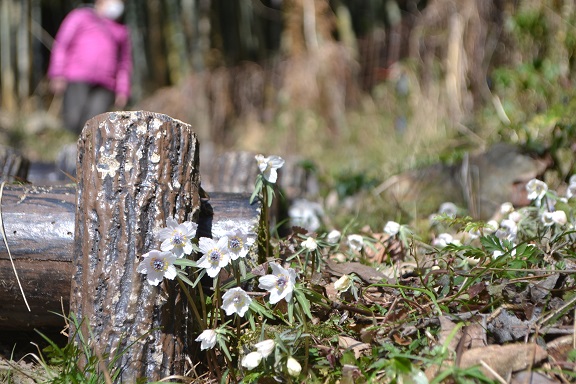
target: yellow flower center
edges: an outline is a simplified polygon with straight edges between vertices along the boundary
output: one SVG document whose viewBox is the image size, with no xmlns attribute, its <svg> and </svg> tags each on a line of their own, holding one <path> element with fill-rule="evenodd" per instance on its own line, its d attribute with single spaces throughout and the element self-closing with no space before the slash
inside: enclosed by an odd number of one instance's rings
<svg viewBox="0 0 576 384">
<path fill-rule="evenodd" d="M 157 271 L 164 271 L 167 269 L 168 265 L 165 261 L 164 259 L 155 257 L 151 259 L 150 264 L 153 269 Z"/>
</svg>

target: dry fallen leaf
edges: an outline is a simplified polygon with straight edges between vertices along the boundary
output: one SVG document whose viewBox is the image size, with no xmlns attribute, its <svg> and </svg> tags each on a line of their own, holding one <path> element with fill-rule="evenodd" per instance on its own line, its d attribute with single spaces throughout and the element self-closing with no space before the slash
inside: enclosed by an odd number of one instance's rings
<svg viewBox="0 0 576 384">
<path fill-rule="evenodd" d="M 438 345 L 445 345 L 448 343 L 447 347 L 452 352 L 456 351 L 459 342 L 462 335 L 462 331 L 461 329 L 454 331 L 456 324 L 450 320 L 447 316 L 440 316 L 439 319 L 441 328 L 438 337 Z M 453 332 L 457 332 L 454 335 Z"/>
<path fill-rule="evenodd" d="M 534 384 L 554 384 L 558 382 L 551 379 L 541 373 L 532 371 L 523 371 L 514 376 L 511 380 L 509 384 L 527 384 L 525 383 Z"/>
<path fill-rule="evenodd" d="M 531 344 L 518 343 L 499 346 L 501 345 L 492 345 L 485 347 L 467 350 L 461 355 L 460 364 L 460 368 L 467 368 L 481 364 L 480 361 L 484 361 L 487 365 L 502 377 L 506 378 L 513 372 L 519 371 L 525 369 L 530 366 L 535 365 L 547 358 L 547 352 L 542 348 L 536 344 L 530 343 Z M 489 371 L 482 367 L 480 369 L 491 378 L 495 378 Z"/>
<path fill-rule="evenodd" d="M 360 277 L 365 283 L 372 284 L 382 282 L 386 279 L 384 275 L 379 271 L 369 266 L 362 264 L 358 262 L 352 262 L 338 263 L 331 260 L 327 260 L 326 264 L 328 272 L 332 275 L 339 277 L 345 274 L 349 275 L 353 273 Z"/>
<path fill-rule="evenodd" d="M 360 358 L 362 354 L 362 351 L 367 350 L 371 350 L 370 344 L 364 343 L 353 338 L 345 336 L 338 336 L 339 347 L 346 350 L 352 350 L 356 359 Z"/>
</svg>

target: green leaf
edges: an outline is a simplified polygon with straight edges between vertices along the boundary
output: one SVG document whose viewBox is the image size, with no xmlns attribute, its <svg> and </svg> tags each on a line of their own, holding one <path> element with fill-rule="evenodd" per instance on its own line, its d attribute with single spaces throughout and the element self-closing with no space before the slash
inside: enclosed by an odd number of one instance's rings
<svg viewBox="0 0 576 384">
<path fill-rule="evenodd" d="M 178 278 L 188 285 L 192 287 L 195 287 L 195 284 L 190 280 L 188 278 L 183 271 L 177 271 Z"/>
<path fill-rule="evenodd" d="M 218 344 L 220 347 L 221 351 L 225 354 L 229 361 L 232 361 L 232 358 L 228 349 L 228 347 L 226 343 L 226 340 L 223 338 L 218 337 L 217 340 Z"/>
<path fill-rule="evenodd" d="M 293 324 L 294 322 L 294 300 L 290 300 L 287 304 L 288 320 L 290 324 Z"/>
<path fill-rule="evenodd" d="M 177 271 L 178 273 L 178 278 L 179 278 L 184 282 L 193 288 L 197 286 L 197 285 L 205 274 L 207 270 L 203 269 L 198 273 L 198 276 L 194 282 L 190 280 L 184 275 L 182 271 Z"/>
<path fill-rule="evenodd" d="M 308 318 L 312 319 L 313 318 L 310 307 L 310 304 L 304 293 L 299 289 L 295 289 L 294 292 L 295 299 L 298 303 L 300 307 L 301 308 Z"/>
<path fill-rule="evenodd" d="M 411 372 L 412 370 L 412 364 L 410 360 L 408 358 L 396 356 L 392 360 L 392 365 L 396 373 L 400 373 L 407 374 Z"/>
<path fill-rule="evenodd" d="M 267 198 L 268 207 L 271 207 L 274 196 L 274 189 L 272 185 L 268 184 L 266 184 L 266 188 Z"/>
<path fill-rule="evenodd" d="M 274 319 L 275 318 L 266 307 L 262 306 L 257 300 L 253 300 L 250 304 L 250 309 L 255 313 L 261 316 L 266 317 L 270 319 Z"/>
<path fill-rule="evenodd" d="M 259 195 L 262 190 L 263 179 L 261 174 L 258 174 L 255 184 L 254 190 L 249 201 L 251 205 L 257 196 Z"/>
<path fill-rule="evenodd" d="M 479 239 L 481 243 L 488 252 L 492 253 L 495 251 L 507 252 L 507 251 L 503 246 L 499 238 L 494 235 L 487 235 L 489 236 L 484 236 Z"/>
<path fill-rule="evenodd" d="M 179 258 L 174 261 L 174 265 L 184 266 L 197 267 L 197 263 L 196 261 L 184 258 Z"/>
</svg>

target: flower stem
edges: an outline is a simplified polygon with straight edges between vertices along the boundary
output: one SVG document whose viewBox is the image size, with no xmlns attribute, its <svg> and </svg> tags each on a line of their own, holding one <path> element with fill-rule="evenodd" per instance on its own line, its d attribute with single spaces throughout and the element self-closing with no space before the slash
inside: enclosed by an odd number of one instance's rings
<svg viewBox="0 0 576 384">
<path fill-rule="evenodd" d="M 186 296 L 192 310 L 196 318 L 196 321 L 200 324 L 201 324 L 203 329 L 207 329 L 207 325 L 205 321 L 205 317 L 203 318 L 199 313 L 195 303 L 187 287 L 181 279 L 177 277 L 177 279 L 178 283 Z"/>
<path fill-rule="evenodd" d="M 308 320 L 307 316 L 302 309 L 303 314 L 302 314 L 304 330 L 306 336 L 305 339 L 305 349 L 304 368 L 304 372 L 308 372 L 309 349 L 310 339 L 308 325 Z"/>
<path fill-rule="evenodd" d="M 260 193 L 262 204 L 262 213 L 260 217 L 260 224 L 258 228 L 258 247 L 259 245 L 258 260 L 259 264 L 262 264 L 267 261 L 270 255 L 270 242 L 269 219 L 269 209 L 268 194 L 265 188 L 261 189 Z"/>
<path fill-rule="evenodd" d="M 267 191 L 263 193 L 263 201 L 264 223 L 264 231 L 265 237 L 264 242 L 266 259 L 268 259 L 270 255 L 269 256 L 270 241 L 269 218 L 269 206 L 268 195 Z"/>
<path fill-rule="evenodd" d="M 221 318 L 221 316 L 218 316 L 220 310 L 220 278 L 219 274 L 216 278 L 215 283 L 215 292 L 213 298 L 213 308 L 214 312 L 212 317 L 214 326 L 216 325 L 217 318 Z"/>
<path fill-rule="evenodd" d="M 241 327 L 240 318 L 237 314 L 236 317 L 236 341 L 234 344 L 234 349 L 235 355 L 239 357 L 239 346 L 241 334 Z"/>
</svg>

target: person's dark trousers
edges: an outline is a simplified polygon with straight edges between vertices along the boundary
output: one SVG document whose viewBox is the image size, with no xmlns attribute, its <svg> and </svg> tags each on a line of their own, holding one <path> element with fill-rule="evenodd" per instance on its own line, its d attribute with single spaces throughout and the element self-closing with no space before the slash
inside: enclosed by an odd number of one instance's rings
<svg viewBox="0 0 576 384">
<path fill-rule="evenodd" d="M 66 89 L 63 100 L 63 119 L 65 127 L 71 131 L 80 134 L 87 120 L 99 114 L 109 111 L 114 104 L 115 96 L 114 92 L 103 87 L 91 84 L 78 82 L 70 82 Z"/>
</svg>

